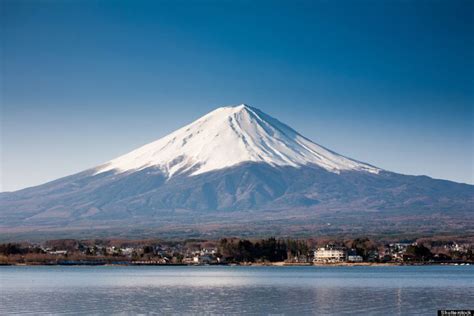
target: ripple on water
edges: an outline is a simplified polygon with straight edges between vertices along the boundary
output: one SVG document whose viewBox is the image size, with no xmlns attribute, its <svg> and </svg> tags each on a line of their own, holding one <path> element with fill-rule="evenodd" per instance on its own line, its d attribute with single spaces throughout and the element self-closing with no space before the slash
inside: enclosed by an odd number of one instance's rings
<svg viewBox="0 0 474 316">
<path fill-rule="evenodd" d="M 376 267 L 359 269 L 270 268 L 228 267 L 136 267 L 125 268 L 109 267 L 82 267 L 12 268 L 0 268 L 0 314 L 28 313 L 33 314 L 79 314 L 162 313 L 249 314 L 272 314 L 303 315 L 310 314 L 327 315 L 332 314 L 349 315 L 369 313 L 403 315 L 408 314 L 433 315 L 437 309 L 451 308 L 456 309 L 468 309 L 474 294 L 474 270 L 472 266 L 457 270 L 453 267 L 434 268 L 400 267 L 389 269 Z"/>
</svg>

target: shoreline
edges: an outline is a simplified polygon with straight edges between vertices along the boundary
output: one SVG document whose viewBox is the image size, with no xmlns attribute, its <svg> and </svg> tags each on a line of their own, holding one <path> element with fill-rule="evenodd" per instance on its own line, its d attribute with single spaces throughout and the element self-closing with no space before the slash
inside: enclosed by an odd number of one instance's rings
<svg viewBox="0 0 474 316">
<path fill-rule="evenodd" d="M 346 267 L 374 267 L 397 266 L 469 266 L 474 265 L 474 262 L 446 262 L 404 263 L 390 262 L 386 263 L 368 262 L 348 263 L 350 262 L 332 263 L 323 264 L 319 263 L 299 263 L 277 262 L 255 263 L 233 263 L 211 264 L 189 264 L 181 263 L 169 264 L 147 263 L 97 263 L 80 262 L 76 263 L 4 263 L 0 264 L 0 267 L 5 266 L 86 266 L 90 267 L 95 266 L 158 266 L 162 267 L 169 266 L 184 266 L 188 267 L 215 266 L 220 266 L 265 267 Z"/>
</svg>

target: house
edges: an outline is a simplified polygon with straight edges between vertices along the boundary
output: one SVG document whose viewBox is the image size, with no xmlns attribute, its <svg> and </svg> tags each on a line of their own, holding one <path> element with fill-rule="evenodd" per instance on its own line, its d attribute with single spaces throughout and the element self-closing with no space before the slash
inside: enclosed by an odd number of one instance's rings
<svg viewBox="0 0 474 316">
<path fill-rule="evenodd" d="M 301 255 L 297 256 L 288 256 L 288 259 L 284 261 L 286 262 L 289 263 L 311 263 L 311 258 L 305 255 Z"/>
<path fill-rule="evenodd" d="M 359 255 L 358 254 L 356 249 L 352 248 L 347 251 L 347 261 L 350 262 L 361 262 L 363 261 L 363 257 Z"/>
<path fill-rule="evenodd" d="M 342 262 L 346 261 L 346 251 L 344 248 L 340 247 L 327 246 L 318 249 L 314 251 L 314 262 L 319 263 L 333 263 Z"/>
<path fill-rule="evenodd" d="M 191 257 L 187 256 L 183 258 L 182 261 L 183 264 L 195 264 L 194 259 L 194 257 Z"/>
<path fill-rule="evenodd" d="M 120 251 L 121 254 L 127 256 L 131 256 L 134 250 L 135 249 L 131 247 L 127 247 L 125 248 L 121 248 Z"/>
<path fill-rule="evenodd" d="M 347 256 L 347 261 L 350 262 L 362 262 L 363 260 L 362 256 L 354 254 L 352 254 Z"/>
<path fill-rule="evenodd" d="M 68 251 L 66 250 L 57 250 L 55 251 L 50 251 L 47 253 L 54 255 L 67 255 Z"/>
<path fill-rule="evenodd" d="M 403 257 L 405 253 L 407 248 L 411 244 L 407 243 L 394 243 L 388 245 L 388 252 L 383 255 L 389 255 L 391 256 L 391 260 L 398 262 L 402 262 L 403 261 Z"/>
<path fill-rule="evenodd" d="M 210 264 L 214 262 L 215 260 L 215 258 L 213 256 L 205 254 L 206 255 L 197 255 L 193 257 L 193 263 L 196 264 Z"/>
</svg>

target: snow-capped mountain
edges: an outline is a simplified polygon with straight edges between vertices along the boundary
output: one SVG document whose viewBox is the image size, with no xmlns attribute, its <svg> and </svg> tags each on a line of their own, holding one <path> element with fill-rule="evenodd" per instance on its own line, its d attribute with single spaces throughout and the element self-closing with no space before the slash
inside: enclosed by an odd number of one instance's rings
<svg viewBox="0 0 474 316">
<path fill-rule="evenodd" d="M 420 228 L 409 226 L 421 219 L 426 229 L 445 231 L 449 227 L 474 227 L 474 186 L 420 176 L 408 176 L 387 171 L 337 154 L 309 140 L 285 124 L 255 108 L 245 105 L 219 108 L 171 134 L 97 167 L 35 187 L 8 193 L 0 193 L 0 233 L 12 231 L 106 229 L 130 230 L 145 226 L 165 230 L 176 230 L 178 226 L 189 233 L 189 227 L 216 229 L 224 227 L 255 231 L 255 224 L 273 234 L 273 230 L 291 229 L 310 226 L 326 230 L 328 221 L 340 223 L 346 229 L 392 230 L 396 228 L 406 230 Z M 404 221 L 401 225 L 394 225 L 395 221 Z"/>
<path fill-rule="evenodd" d="M 113 170 L 117 172 L 131 172 L 151 167 L 156 167 L 169 177 L 175 174 L 184 173 L 195 175 L 226 168 L 247 162 L 265 163 L 274 166 L 287 166 L 298 167 L 308 165 L 315 165 L 336 173 L 347 170 L 362 171 L 378 173 L 380 169 L 363 163 L 352 160 L 333 152 L 307 139 L 288 126 L 255 108 L 243 104 L 236 106 L 221 107 L 211 112 L 192 123 L 160 139 L 113 160 L 98 169 L 97 173 Z"/>
</svg>

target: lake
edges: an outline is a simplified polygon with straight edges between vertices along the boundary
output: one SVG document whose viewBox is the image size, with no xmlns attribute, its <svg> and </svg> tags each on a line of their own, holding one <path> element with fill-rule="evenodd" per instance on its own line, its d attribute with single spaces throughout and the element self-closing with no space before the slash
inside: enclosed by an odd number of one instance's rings
<svg viewBox="0 0 474 316">
<path fill-rule="evenodd" d="M 372 267 L 260 267 L 225 266 L 125 266 L 77 267 L 55 266 L 0 266 L 0 314 L 106 314 L 244 314 L 265 315 L 269 314 L 300 315 L 310 314 L 327 315 L 333 314 L 344 315 L 370 314 L 405 315 L 436 315 L 437 309 L 474 309 L 474 266 L 394 266 Z"/>
</svg>

